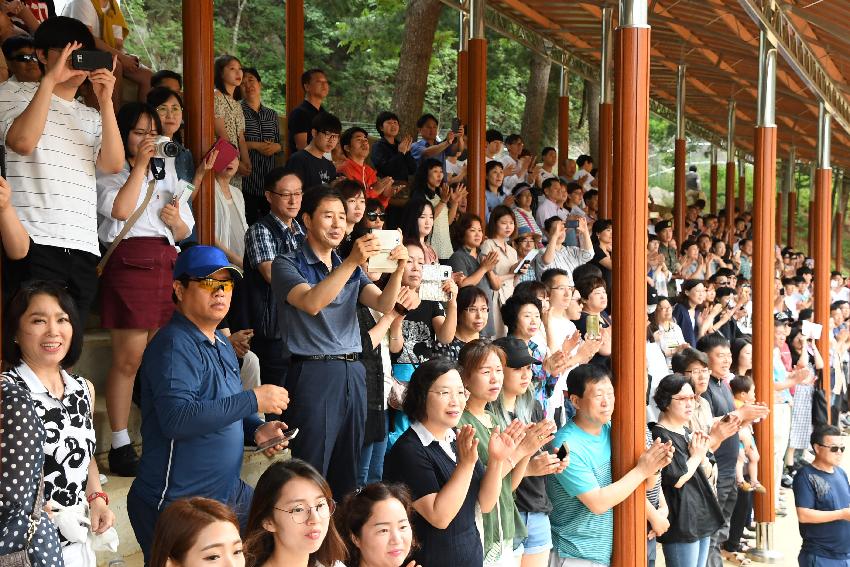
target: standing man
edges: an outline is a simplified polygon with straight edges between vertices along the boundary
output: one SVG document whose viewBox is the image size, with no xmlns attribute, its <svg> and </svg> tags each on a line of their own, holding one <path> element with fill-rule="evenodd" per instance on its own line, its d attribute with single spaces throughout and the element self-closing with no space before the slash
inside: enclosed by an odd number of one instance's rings
<svg viewBox="0 0 850 567">
<path fill-rule="evenodd" d="M 170 503 L 181 498 L 200 496 L 214 499 L 233 507 L 244 529 L 253 491 L 240 477 L 244 445 L 259 445 L 280 436 L 287 426 L 281 422 L 263 423 L 256 412 L 281 414 L 289 400 L 286 389 L 272 385 L 263 385 L 251 390 L 243 390 L 237 358 L 231 344 L 217 328 L 229 311 L 235 276 L 241 275 L 239 269 L 229 263 L 223 251 L 214 247 L 196 245 L 179 254 L 174 268 L 173 297 L 177 306 L 171 321 L 158 332 L 145 351 L 140 371 L 143 448 L 138 471 L 127 498 L 128 514 L 137 539 L 148 563 L 157 517 Z M 266 450 L 268 457 L 285 447 L 283 442 Z"/>
<path fill-rule="evenodd" d="M 401 286 L 401 279 L 407 259 L 407 248 L 397 246 L 388 256 L 398 264 L 383 291 L 373 284 L 360 267 L 382 250 L 377 235 L 368 234 L 355 241 L 349 256 L 342 261 L 335 251 L 346 235 L 346 215 L 344 199 L 336 189 L 322 185 L 307 192 L 302 203 L 302 221 L 307 233 L 306 243 L 297 250 L 275 259 L 272 265 L 272 288 L 278 304 L 283 339 L 292 355 L 287 377 L 287 386 L 292 395 L 292 402 L 284 416 L 291 426 L 299 428 L 301 434 L 293 442 L 293 456 L 309 462 L 326 477 L 336 497 L 341 498 L 357 486 L 361 449 L 363 445 L 366 414 L 365 368 L 360 361 L 362 347 L 356 311 L 358 303 L 385 314 L 394 308 Z"/>
<path fill-rule="evenodd" d="M 803 541 L 798 560 L 800 566 L 828 565 L 841 566 L 850 565 L 850 482 L 846 473 L 840 466 L 846 447 L 839 428 L 831 425 L 819 425 L 812 431 L 811 442 L 815 455 L 813 462 L 802 467 L 794 478 L 793 488 L 800 533 Z"/>
<path fill-rule="evenodd" d="M 249 327 L 255 331 L 251 341 L 251 350 L 259 357 L 261 383 L 284 386 L 290 356 L 280 330 L 277 303 L 272 292 L 271 284 L 272 262 L 277 257 L 297 250 L 304 243 L 305 235 L 296 218 L 301 207 L 303 192 L 301 180 L 295 173 L 284 168 L 275 168 L 266 176 L 265 195 L 271 212 L 260 219 L 247 230 L 245 238 L 245 256 L 243 264 L 245 268 L 244 285 Z"/>
<path fill-rule="evenodd" d="M 524 142 L 522 138 L 519 134 L 509 134 L 505 140 L 506 153 L 503 154 L 496 158 L 504 165 L 504 175 L 503 188 L 506 193 L 510 195 L 513 189 L 518 183 L 526 181 L 533 156 L 519 157 L 524 148 Z"/>
<path fill-rule="evenodd" d="M 305 98 L 300 105 L 293 109 L 287 119 L 288 141 L 288 153 L 291 157 L 296 151 L 305 149 L 314 136 L 311 130 L 313 119 L 320 113 L 325 111 L 322 104 L 329 93 L 330 84 L 323 70 L 314 67 L 304 72 L 301 77 L 301 81 L 305 94 Z"/>
<path fill-rule="evenodd" d="M 674 278 L 678 276 L 680 268 L 678 260 L 678 253 L 676 241 L 673 237 L 673 230 L 671 221 L 667 220 L 661 220 L 655 224 L 655 233 L 659 240 L 659 251 L 664 259 L 668 269 L 674 276 L 668 283 L 668 297 L 674 297 L 678 295 L 678 289 Z"/>
<path fill-rule="evenodd" d="M 275 155 L 281 151 L 278 115 L 274 110 L 263 105 L 261 101 L 262 86 L 259 72 L 255 68 L 247 67 L 243 69 L 243 80 L 241 86 L 243 98 L 240 102 L 245 120 L 245 129 L 244 134 L 252 167 L 250 175 L 243 178 L 242 190 L 245 202 L 246 219 L 249 226 L 253 225 L 257 219 L 269 212 L 268 202 L 264 195 L 264 184 L 266 175 L 274 168 Z"/>
</svg>

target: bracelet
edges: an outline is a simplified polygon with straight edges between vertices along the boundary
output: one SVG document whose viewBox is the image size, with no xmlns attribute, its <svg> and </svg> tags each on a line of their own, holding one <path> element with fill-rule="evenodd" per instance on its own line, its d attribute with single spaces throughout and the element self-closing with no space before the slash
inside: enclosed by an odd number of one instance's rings
<svg viewBox="0 0 850 567">
<path fill-rule="evenodd" d="M 390 337 L 390 340 L 400 340 L 403 338 L 399 337 Z"/>
<path fill-rule="evenodd" d="M 95 499 L 99 498 L 103 499 L 107 506 L 109 505 L 109 499 L 108 495 L 104 492 L 94 492 L 87 496 L 87 501 L 90 505 Z"/>
</svg>

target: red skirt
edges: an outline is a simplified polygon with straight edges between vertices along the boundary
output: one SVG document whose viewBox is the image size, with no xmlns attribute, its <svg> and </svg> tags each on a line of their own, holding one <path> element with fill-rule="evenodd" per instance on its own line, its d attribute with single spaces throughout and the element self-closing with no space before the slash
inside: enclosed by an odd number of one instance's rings
<svg viewBox="0 0 850 567">
<path fill-rule="evenodd" d="M 165 325 L 172 316 L 175 306 L 171 298 L 172 293 L 173 269 L 177 255 L 176 248 L 165 238 L 153 237 L 124 238 L 113 252 L 103 271 L 100 288 L 101 326 L 108 329 L 157 329 Z"/>
</svg>

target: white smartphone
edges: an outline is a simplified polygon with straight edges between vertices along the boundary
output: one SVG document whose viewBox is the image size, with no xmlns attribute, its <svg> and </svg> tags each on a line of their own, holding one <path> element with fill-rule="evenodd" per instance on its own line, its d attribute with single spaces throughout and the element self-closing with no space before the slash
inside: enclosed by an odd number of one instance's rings
<svg viewBox="0 0 850 567">
<path fill-rule="evenodd" d="M 420 284 L 419 293 L 420 299 L 445 302 L 449 299 L 447 295 L 442 289 L 443 283 L 451 278 L 452 274 L 452 267 L 444 265 L 422 265 L 422 283 Z"/>
<path fill-rule="evenodd" d="M 372 230 L 370 233 L 378 237 L 380 243 L 381 251 L 376 255 L 369 258 L 368 263 L 368 272 L 391 273 L 397 269 L 397 261 L 388 259 L 389 253 L 395 248 L 401 244 L 401 233 L 397 230 Z"/>
</svg>

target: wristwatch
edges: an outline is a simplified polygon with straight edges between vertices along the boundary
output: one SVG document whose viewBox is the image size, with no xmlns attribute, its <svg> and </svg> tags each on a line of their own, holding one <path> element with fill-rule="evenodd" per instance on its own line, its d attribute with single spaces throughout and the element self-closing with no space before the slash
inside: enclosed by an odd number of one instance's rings
<svg viewBox="0 0 850 567">
<path fill-rule="evenodd" d="M 96 498 L 102 498 L 108 507 L 109 503 L 109 499 L 108 495 L 104 492 L 94 492 L 87 496 L 87 501 L 90 505 Z"/>
</svg>

